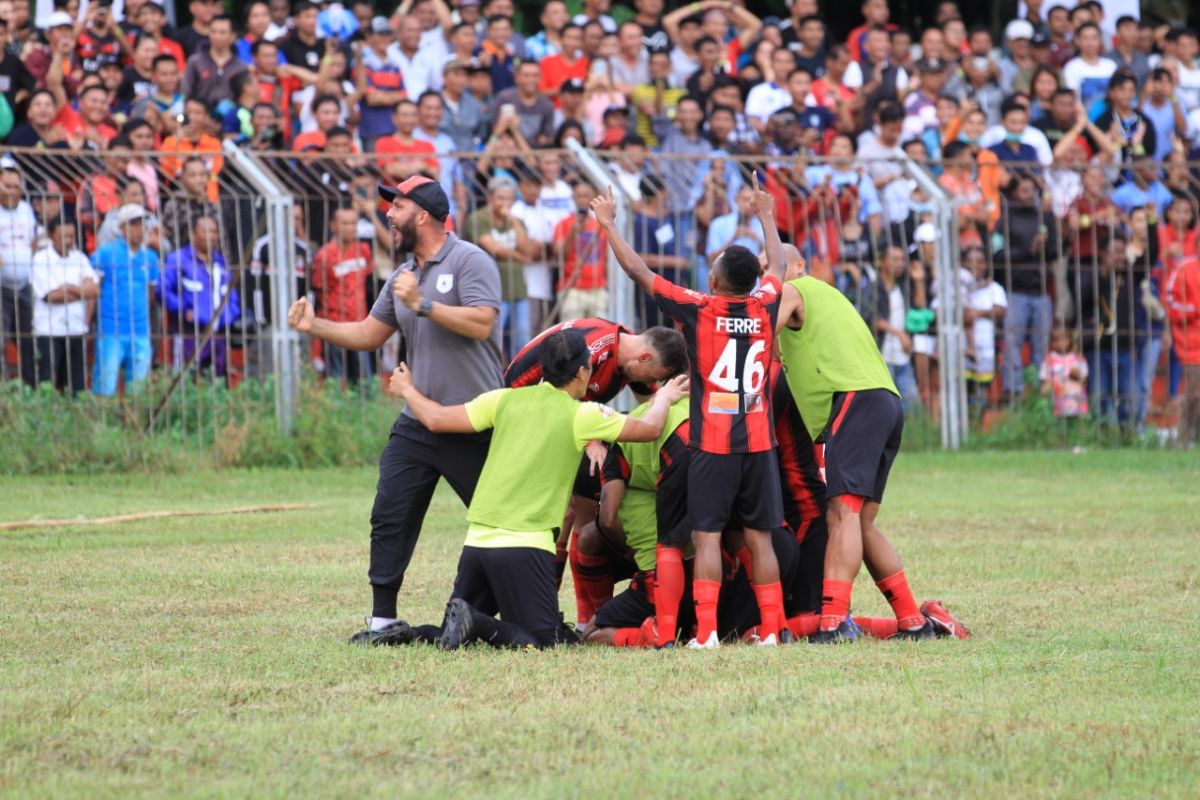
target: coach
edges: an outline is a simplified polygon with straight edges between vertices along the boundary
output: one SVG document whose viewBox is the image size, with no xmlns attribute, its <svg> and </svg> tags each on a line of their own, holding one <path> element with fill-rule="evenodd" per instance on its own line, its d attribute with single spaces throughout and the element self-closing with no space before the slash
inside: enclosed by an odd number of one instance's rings
<svg viewBox="0 0 1200 800">
<path fill-rule="evenodd" d="M 380 185 L 380 195 L 393 203 L 386 215 L 399 251 L 412 253 L 413 258 L 395 269 L 368 316 L 360 322 L 339 323 L 317 318 L 306 299 L 299 300 L 289 311 L 289 326 L 350 351 L 378 350 L 397 329 L 402 334 L 415 387 L 424 395 L 443 405 L 459 405 L 502 385 L 501 331 L 494 325 L 500 306 L 500 275 L 496 262 L 479 248 L 444 230 L 450 204 L 439 183 L 417 175 L 393 187 Z M 397 597 L 438 479 L 444 477 L 465 505 L 470 502 L 486 457 L 489 438 L 487 434 L 433 434 L 407 408 L 394 425 L 380 460 L 380 475 L 371 516 L 370 582 L 373 593 L 373 611 L 366 628 L 351 638 L 353 644 L 392 644 L 396 634 L 408 632 L 408 625 L 397 625 Z"/>
</svg>

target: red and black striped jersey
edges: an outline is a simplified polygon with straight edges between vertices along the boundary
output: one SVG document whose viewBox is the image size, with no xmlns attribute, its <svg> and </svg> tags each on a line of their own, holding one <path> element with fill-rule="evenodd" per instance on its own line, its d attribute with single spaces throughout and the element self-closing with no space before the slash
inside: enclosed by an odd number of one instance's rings
<svg viewBox="0 0 1200 800">
<path fill-rule="evenodd" d="M 684 335 L 690 361 L 691 446 L 702 451 L 719 454 L 764 452 L 776 446 L 769 404 L 771 395 L 769 370 L 774 339 L 774 330 L 782 287 L 777 277 L 767 275 L 754 293 L 745 297 L 731 297 L 705 294 L 682 288 L 658 276 L 654 279 L 653 294 L 662 311 L 679 325 Z"/>
<path fill-rule="evenodd" d="M 780 473 L 785 522 L 796 535 L 801 542 L 813 521 L 824 516 L 826 509 L 825 484 L 821 477 L 813 443 L 787 384 L 786 376 L 779 361 L 773 361 L 770 372 L 773 385 L 772 409 L 778 446 L 778 462 Z"/>
<path fill-rule="evenodd" d="M 544 331 L 523 348 L 513 359 L 504 372 L 503 378 L 505 387 L 517 388 L 537 384 L 542 380 L 542 347 L 549 334 L 568 329 L 578 330 L 584 335 L 591 353 L 591 362 L 593 371 L 584 400 L 600 402 L 609 402 L 628 384 L 621 372 L 617 357 L 620 333 L 632 334 L 631 330 L 621 325 L 603 319 L 589 318 L 563 322 Z"/>
</svg>

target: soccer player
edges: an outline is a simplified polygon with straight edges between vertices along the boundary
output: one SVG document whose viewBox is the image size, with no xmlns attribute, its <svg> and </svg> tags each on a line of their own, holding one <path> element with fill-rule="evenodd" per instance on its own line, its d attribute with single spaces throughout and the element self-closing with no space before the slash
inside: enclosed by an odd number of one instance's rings
<svg viewBox="0 0 1200 800">
<path fill-rule="evenodd" d="M 629 589 L 610 602 L 597 605 L 597 611 L 584 630 L 584 639 L 622 646 L 673 646 L 676 638 L 676 622 L 685 589 L 683 549 L 691 538 L 691 525 L 687 515 L 687 474 L 690 407 L 682 400 L 673 405 L 662 435 L 653 443 L 612 446 L 606 459 L 599 513 L 595 523 L 584 530 L 582 547 L 587 551 L 586 541 L 593 530 L 611 544 L 625 543 L 632 548 L 640 572 L 632 579 Z M 657 615 L 659 625 L 639 628 L 642 620 Z M 644 412 L 645 404 L 632 414 Z"/>
<path fill-rule="evenodd" d="M 599 402 L 609 402 L 627 385 L 632 383 L 635 393 L 648 396 L 652 390 L 646 386 L 686 371 L 687 356 L 682 335 L 674 329 L 653 326 L 639 335 L 621 325 L 603 319 L 588 318 L 563 322 L 543 332 L 519 351 L 504 372 L 504 385 L 514 388 L 536 384 L 542 379 L 541 364 L 544 344 L 550 336 L 562 330 L 573 329 L 583 333 L 590 349 L 593 374 L 584 399 Z M 589 597 L 602 595 L 608 577 L 607 560 L 579 552 L 577 532 L 594 519 L 600 492 L 600 473 L 606 456 L 603 445 L 589 444 L 579 467 L 569 513 L 562 527 L 559 562 L 569 559 L 576 596 L 577 623 L 582 626 L 592 617 L 596 609 Z M 564 551 L 570 538 L 569 554 Z"/>
<path fill-rule="evenodd" d="M 802 418 L 786 376 L 780 373 L 782 363 L 776 360 L 772 365 L 772 377 L 775 387 L 772 408 L 775 420 L 786 523 L 796 535 L 800 551 L 800 565 L 790 586 L 787 608 L 787 627 L 795 637 L 808 637 L 819 632 L 821 619 L 823 568 L 828 539 L 827 514 L 827 493 L 812 437 Z M 940 601 L 932 600 L 921 604 L 919 611 L 935 628 L 937 635 L 968 638 L 970 634 L 964 626 L 948 612 Z M 860 629 L 875 638 L 892 638 L 899 630 L 898 619 L 855 617 L 854 622 Z M 794 245 L 784 244 L 783 249 L 787 281 L 793 281 L 805 274 L 805 261 Z M 760 256 L 761 268 L 766 269 L 765 257 Z"/>
<path fill-rule="evenodd" d="M 753 581 L 762 619 L 761 644 L 775 646 L 783 611 L 783 594 L 770 532 L 783 518 L 770 403 L 769 369 L 783 268 L 779 236 L 773 219 L 774 199 L 759 188 L 755 173 L 753 204 L 764 231 L 769 270 L 759 286 L 758 258 L 740 245 L 731 247 L 718 257 L 709 276 L 710 295 L 684 289 L 655 274 L 622 237 L 616 226 L 612 192 L 593 201 L 592 209 L 621 267 L 643 290 L 652 294 L 664 314 L 682 326 L 695 386 L 691 401 L 688 486 L 688 508 L 692 523 L 695 553 L 693 589 L 698 631 L 688 647 L 711 649 L 718 648 L 717 611 L 722 578 L 721 535 L 730 522 L 741 525 L 754 562 Z"/>
<path fill-rule="evenodd" d="M 779 348 L 789 390 L 812 439 L 825 438 L 828 541 L 824 562 L 821 611 L 817 630 L 808 639 L 816 644 L 854 641 L 859 630 L 848 618 L 852 582 L 864 561 L 897 618 L 897 639 L 919 639 L 936 637 L 937 629 L 921 612 L 911 592 L 897 553 L 875 524 L 892 463 L 899 449 L 904 422 L 902 402 L 871 332 L 853 305 L 834 287 L 806 274 L 785 283 L 778 314 Z"/>
<path fill-rule="evenodd" d="M 572 471 L 587 441 L 653 441 L 661 435 L 671 404 L 688 392 L 684 375 L 666 383 L 642 418 L 627 417 L 597 403 L 582 402 L 593 373 L 586 339 L 579 331 L 565 330 L 550 336 L 544 345 L 543 382 L 535 386 L 490 391 L 461 406 L 441 406 L 416 390 L 406 364 L 396 367 L 389 390 L 403 398 L 419 420 L 432 432 L 493 432 L 488 455 L 466 516 L 470 525 L 440 635 L 441 647 L 451 650 L 476 639 L 497 646 L 545 647 L 577 640 L 574 633 L 562 625 L 558 607 L 554 570 L 555 531 L 569 496 Z"/>
</svg>

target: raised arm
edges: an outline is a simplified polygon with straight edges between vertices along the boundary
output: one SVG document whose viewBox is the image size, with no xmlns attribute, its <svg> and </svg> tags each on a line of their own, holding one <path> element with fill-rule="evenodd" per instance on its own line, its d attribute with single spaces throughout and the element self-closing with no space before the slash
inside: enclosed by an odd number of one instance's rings
<svg viewBox="0 0 1200 800">
<path fill-rule="evenodd" d="M 777 226 L 774 219 L 775 198 L 761 188 L 759 183 L 758 170 L 752 172 L 753 206 L 763 229 L 764 245 L 767 261 L 768 274 L 774 275 L 782 284 L 785 276 L 786 266 L 782 253 L 782 245 Z"/>
<path fill-rule="evenodd" d="M 615 206 L 610 184 L 605 195 L 599 195 L 591 202 L 591 209 L 607 238 L 610 246 L 620 265 L 627 275 L 644 291 L 652 294 L 655 274 L 621 235 L 615 224 Z"/>
<path fill-rule="evenodd" d="M 641 417 L 627 417 L 617 441 L 642 442 L 656 441 L 662 433 L 671 406 L 679 399 L 688 394 L 688 378 L 680 374 L 668 382 L 656 392 L 650 409 Z"/>
<path fill-rule="evenodd" d="M 401 362 L 394 370 L 388 386 L 388 392 L 391 396 L 403 399 L 420 422 L 430 431 L 436 433 L 471 433 L 476 432 L 464 405 L 444 406 L 426 397 L 417 390 L 413 384 L 411 374 L 406 363 Z"/>
</svg>

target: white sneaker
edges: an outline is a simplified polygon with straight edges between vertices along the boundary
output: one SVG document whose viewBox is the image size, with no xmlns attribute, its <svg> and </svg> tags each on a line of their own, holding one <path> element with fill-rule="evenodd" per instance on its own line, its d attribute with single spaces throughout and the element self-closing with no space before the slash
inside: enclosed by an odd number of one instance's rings
<svg viewBox="0 0 1200 800">
<path fill-rule="evenodd" d="M 755 645 L 762 647 L 774 647 L 778 645 L 777 637 L 774 633 L 765 638 L 756 640 Z"/>
<path fill-rule="evenodd" d="M 695 638 L 691 639 L 686 646 L 690 649 L 720 649 L 720 642 L 716 631 L 713 631 L 705 642 L 701 643 Z"/>
</svg>

